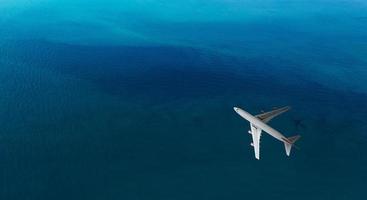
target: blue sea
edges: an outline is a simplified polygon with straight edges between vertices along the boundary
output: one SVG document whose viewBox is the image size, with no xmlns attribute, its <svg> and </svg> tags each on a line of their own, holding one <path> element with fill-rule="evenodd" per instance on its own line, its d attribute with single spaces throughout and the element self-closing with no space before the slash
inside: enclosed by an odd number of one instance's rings
<svg viewBox="0 0 367 200">
<path fill-rule="evenodd" d="M 0 200 L 92 199 L 118 200 L 257 199 L 298 199 L 337 200 L 365 199 L 367 183 L 367 2 L 363 0 L 150 0 L 121 1 L 114 0 L 0 0 Z M 261 139 L 261 160 L 256 160 L 250 143 L 249 124 L 232 110 L 235 105 L 255 114 L 285 105 L 291 106 L 292 110 L 272 120 L 270 125 L 287 136 L 302 135 L 297 149 L 293 149 L 290 157 L 286 156 L 283 144 L 265 133 Z"/>
</svg>

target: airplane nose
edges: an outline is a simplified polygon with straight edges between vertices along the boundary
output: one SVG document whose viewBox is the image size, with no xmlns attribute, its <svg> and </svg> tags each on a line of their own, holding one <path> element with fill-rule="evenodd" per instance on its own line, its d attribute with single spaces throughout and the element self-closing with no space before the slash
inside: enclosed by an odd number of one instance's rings
<svg viewBox="0 0 367 200">
<path fill-rule="evenodd" d="M 239 109 L 237 107 L 233 107 L 234 111 L 237 111 Z"/>
</svg>

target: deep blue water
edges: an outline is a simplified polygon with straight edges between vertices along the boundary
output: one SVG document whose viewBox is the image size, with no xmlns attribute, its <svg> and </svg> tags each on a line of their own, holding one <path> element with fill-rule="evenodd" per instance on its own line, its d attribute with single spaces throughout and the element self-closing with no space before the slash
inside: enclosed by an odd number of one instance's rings
<svg viewBox="0 0 367 200">
<path fill-rule="evenodd" d="M 0 199 L 231 199 L 364 199 L 367 181 L 367 4 L 363 1 L 323 1 L 319 0 L 303 1 L 231 1 L 217 0 L 210 3 L 204 0 L 182 1 L 100 1 L 4 0 L 0 5 Z M 290 157 L 286 157 L 283 144 L 264 133 L 261 142 L 261 161 L 254 160 L 248 123 L 235 114 L 232 107 L 238 106 L 254 114 L 283 105 L 292 105 L 292 110 L 272 121 L 271 126 L 288 136 L 300 134 L 299 150 L 293 150 Z"/>
</svg>

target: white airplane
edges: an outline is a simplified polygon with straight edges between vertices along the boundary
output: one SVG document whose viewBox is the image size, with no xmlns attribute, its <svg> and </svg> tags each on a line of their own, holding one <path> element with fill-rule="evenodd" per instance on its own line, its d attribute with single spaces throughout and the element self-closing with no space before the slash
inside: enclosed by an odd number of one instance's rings
<svg viewBox="0 0 367 200">
<path fill-rule="evenodd" d="M 272 136 L 277 139 L 284 143 L 285 148 L 287 156 L 289 157 L 292 146 L 296 146 L 294 144 L 300 137 L 300 135 L 293 136 L 288 138 L 283 135 L 279 132 L 268 125 L 267 124 L 270 120 L 279 115 L 289 110 L 291 108 L 288 106 L 282 108 L 276 109 L 269 112 L 265 112 L 254 116 L 247 112 L 239 108 L 234 107 L 235 112 L 245 119 L 249 121 L 251 129 L 247 132 L 252 135 L 253 142 L 251 144 L 254 148 L 255 158 L 259 160 L 260 158 L 260 139 L 262 131 L 264 131 Z"/>
</svg>

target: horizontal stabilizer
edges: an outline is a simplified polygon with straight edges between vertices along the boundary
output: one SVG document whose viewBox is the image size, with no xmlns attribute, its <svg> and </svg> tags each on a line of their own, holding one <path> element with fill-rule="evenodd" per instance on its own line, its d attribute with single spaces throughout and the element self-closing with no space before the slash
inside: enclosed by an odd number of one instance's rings
<svg viewBox="0 0 367 200">
<path fill-rule="evenodd" d="M 300 135 L 296 135 L 296 136 L 289 137 L 287 138 L 292 144 L 296 142 L 301 136 Z"/>
<path fill-rule="evenodd" d="M 289 156 L 291 151 L 292 146 L 294 146 L 294 144 L 301 136 L 299 135 L 294 136 L 286 138 L 282 138 L 284 139 L 284 143 L 287 156 Z"/>
</svg>

